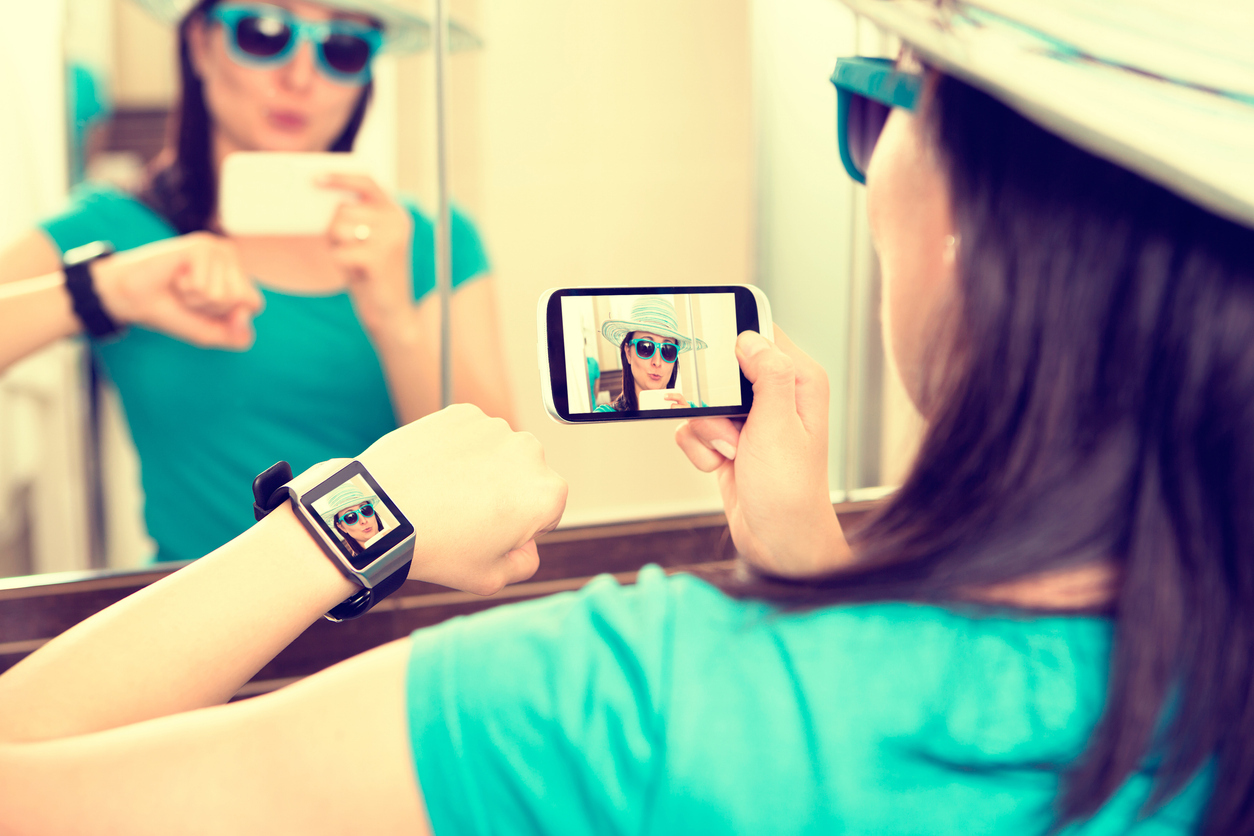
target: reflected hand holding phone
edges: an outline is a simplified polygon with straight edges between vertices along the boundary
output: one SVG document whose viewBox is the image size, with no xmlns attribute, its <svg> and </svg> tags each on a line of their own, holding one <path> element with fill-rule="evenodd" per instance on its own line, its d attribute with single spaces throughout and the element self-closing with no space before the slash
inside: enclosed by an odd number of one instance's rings
<svg viewBox="0 0 1254 836">
<path fill-rule="evenodd" d="M 357 154 L 341 153 L 234 152 L 225 158 L 222 166 L 219 205 L 223 230 L 231 236 L 319 236 L 325 234 L 340 204 L 357 198 L 351 191 L 322 187 L 318 182 L 327 175 L 338 174 L 376 175 L 367 160 Z"/>
<path fill-rule="evenodd" d="M 569 423 L 747 414 L 752 403 L 752 387 L 740 372 L 735 352 L 736 337 L 748 329 L 772 338 L 770 309 L 764 293 L 753 286 L 716 286 L 564 288 L 543 293 L 538 305 L 540 361 L 546 410 L 558 421 Z"/>
</svg>

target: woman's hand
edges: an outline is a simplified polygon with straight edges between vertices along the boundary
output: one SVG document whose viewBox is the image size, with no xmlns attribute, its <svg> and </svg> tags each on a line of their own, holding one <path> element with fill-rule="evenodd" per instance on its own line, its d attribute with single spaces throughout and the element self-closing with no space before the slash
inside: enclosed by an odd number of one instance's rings
<svg viewBox="0 0 1254 836">
<path fill-rule="evenodd" d="M 341 203 L 327 232 L 334 260 L 345 271 L 357 315 L 368 333 L 377 342 L 390 331 L 412 323 L 414 306 L 411 255 L 413 224 L 410 213 L 390 197 L 373 179 L 365 175 L 338 174 L 324 176 L 318 185 L 354 192 L 358 200 Z"/>
<path fill-rule="evenodd" d="M 667 393 L 664 397 L 666 400 L 671 402 L 670 409 L 683 408 L 689 408 L 689 404 L 681 394 L 672 391 Z"/>
<path fill-rule="evenodd" d="M 567 484 L 546 465 L 543 448 L 532 434 L 512 432 L 504 419 L 486 417 L 476 406 L 464 404 L 448 407 L 385 435 L 359 456 L 417 529 L 417 542 L 410 577 L 486 596 L 533 575 L 539 565 L 534 537 L 556 527 L 565 507 Z"/>
<path fill-rule="evenodd" d="M 234 245 L 222 237 L 208 233 L 197 232 L 131 249 L 92 263 L 91 268 L 96 291 L 106 311 L 118 322 L 138 324 L 199 346 L 245 350 L 255 339 L 251 321 L 263 307 L 262 295 L 241 269 Z"/>
<path fill-rule="evenodd" d="M 775 345 L 754 331 L 741 333 L 735 349 L 741 367 L 754 389 L 754 403 L 742 427 L 728 418 L 695 419 L 680 425 L 675 436 L 679 445 L 697 468 L 717 475 L 731 534 L 739 550 L 754 566 L 776 575 L 797 577 L 824 573 L 848 564 L 853 559 L 830 502 L 827 470 L 829 390 L 825 370 L 798 348 L 777 328 Z"/>
</svg>

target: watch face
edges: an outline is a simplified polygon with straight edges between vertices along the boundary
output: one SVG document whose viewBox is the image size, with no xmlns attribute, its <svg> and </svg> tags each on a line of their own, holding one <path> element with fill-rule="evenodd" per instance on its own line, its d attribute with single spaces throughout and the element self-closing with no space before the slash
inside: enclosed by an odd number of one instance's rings
<svg viewBox="0 0 1254 836">
<path fill-rule="evenodd" d="M 300 503 L 340 549 L 354 569 L 363 570 L 414 534 L 413 527 L 360 462 L 354 461 L 302 496 Z"/>
</svg>

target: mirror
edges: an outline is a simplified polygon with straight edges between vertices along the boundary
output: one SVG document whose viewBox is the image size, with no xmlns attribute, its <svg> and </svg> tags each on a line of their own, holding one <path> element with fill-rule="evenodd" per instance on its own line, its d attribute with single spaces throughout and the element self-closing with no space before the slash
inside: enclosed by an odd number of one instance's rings
<svg viewBox="0 0 1254 836">
<path fill-rule="evenodd" d="M 693 469 L 674 446 L 671 422 L 569 427 L 550 422 L 541 405 L 536 357 L 535 300 L 554 286 L 758 283 L 771 299 L 776 323 L 828 369 L 832 385 L 830 471 L 833 501 L 881 495 L 907 467 L 921 423 L 894 381 L 879 345 L 877 283 L 859 192 L 843 174 L 834 146 L 835 97 L 827 78 L 840 54 L 892 54 L 871 28 L 828 0 L 650 0 L 625 6 L 566 0 L 455 0 L 449 9 L 456 23 L 482 40 L 482 49 L 457 51 L 447 62 L 447 173 L 455 205 L 478 226 L 496 283 L 501 344 L 518 427 L 536 434 L 571 487 L 566 526 L 711 512 L 722 508 L 714 479 Z M 10 107 L 23 136 L 59 137 L 54 148 L 0 147 L 0 184 L 9 203 L 0 214 L 0 247 L 59 207 L 68 185 L 83 177 L 133 190 L 164 141 L 165 119 L 175 94 L 172 33 L 128 0 L 61 0 L 24 11 L 27 62 L 0 63 L 5 89 L 65 103 L 65 108 Z M 144 529 L 136 458 L 115 393 L 94 385 L 82 352 L 70 343 L 55 348 L 34 373 L 15 368 L 0 379 L 0 574 L 141 566 L 154 553 Z M 382 162 L 387 188 L 414 195 L 430 215 L 436 204 L 434 58 L 426 53 L 377 61 L 375 97 L 357 147 Z M 12 195 L 33 196 L 15 207 Z"/>
</svg>

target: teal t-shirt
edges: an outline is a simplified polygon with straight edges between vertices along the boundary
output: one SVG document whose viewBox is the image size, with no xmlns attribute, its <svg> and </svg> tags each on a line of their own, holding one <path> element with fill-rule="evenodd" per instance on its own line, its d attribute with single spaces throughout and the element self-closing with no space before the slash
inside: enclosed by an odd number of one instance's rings
<svg viewBox="0 0 1254 836">
<path fill-rule="evenodd" d="M 278 460 L 288 460 L 296 474 L 325 458 L 355 455 L 397 425 L 381 364 L 345 292 L 316 296 L 294 295 L 263 288 L 265 308 L 255 319 L 256 343 L 244 352 L 200 348 L 140 327 L 132 327 L 119 339 L 94 343 L 93 350 L 119 393 L 139 456 L 147 530 L 158 545 L 158 561 L 198 558 L 238 535 L 253 523 L 251 479 Z M 108 187 L 91 186 L 75 190 L 68 210 L 40 225 L 61 251 L 98 240 L 110 240 L 120 252 L 178 234 L 164 219 L 130 196 Z M 452 273 L 455 286 L 487 271 L 487 259 L 475 227 L 463 214 L 452 213 Z M 413 270 L 415 299 L 435 288 L 433 224 L 411 204 L 406 204 L 413 218 Z"/>
<path fill-rule="evenodd" d="M 594 412 L 614 412 L 616 411 L 614 406 L 610 404 L 600 404 L 595 407 Z M 689 408 L 696 408 L 696 404 L 690 401 L 688 403 Z M 706 406 L 703 402 L 702 407 Z"/>
<path fill-rule="evenodd" d="M 802 613 L 781 613 L 764 603 L 735 601 L 701 580 L 648 567 L 631 588 L 601 577 L 582 590 L 452 620 L 413 634 L 407 676 L 409 726 L 415 767 L 436 836 L 487 834 L 824 834 L 917 834 L 1030 836 L 1047 832 L 1063 769 L 1082 752 L 1104 704 L 1113 627 L 1103 618 L 965 613 L 933 606 L 887 603 L 831 607 Z M 1138 820 L 1137 809 L 1148 796 L 1152 772 L 1135 775 L 1092 820 L 1064 831 L 1069 836 L 1181 834 L 1193 831 L 1208 788 L 1200 777 L 1150 819 Z"/>
</svg>

